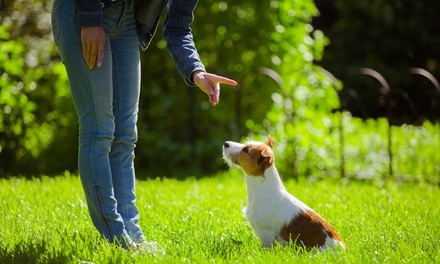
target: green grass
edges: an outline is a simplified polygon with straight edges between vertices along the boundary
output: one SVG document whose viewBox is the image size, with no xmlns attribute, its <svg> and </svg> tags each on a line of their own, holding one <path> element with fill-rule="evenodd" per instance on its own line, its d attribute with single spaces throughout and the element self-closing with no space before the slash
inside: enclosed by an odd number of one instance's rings
<svg viewBox="0 0 440 264">
<path fill-rule="evenodd" d="M 160 258 L 149 255 L 141 255 L 125 251 L 104 241 L 91 224 L 78 177 L 67 175 L 62 177 L 37 179 L 31 181 L 18 179 L 0 180 L 0 263 L 222 263 L 435 263 L 440 263 L 440 188 L 423 184 L 399 184 L 390 182 L 370 184 L 358 182 L 323 181 L 313 182 L 302 180 L 298 182 L 286 181 L 286 187 L 294 194 L 317 211 L 334 225 L 345 240 L 348 248 L 343 252 L 328 252 L 324 254 L 301 253 L 292 246 L 275 248 L 271 250 L 263 249 L 240 211 L 246 204 L 245 183 L 238 171 L 199 180 L 191 179 L 180 181 L 167 179 L 142 181 L 137 183 L 138 205 L 141 211 L 141 224 L 147 237 L 158 242 L 166 251 L 166 255 Z"/>
</svg>

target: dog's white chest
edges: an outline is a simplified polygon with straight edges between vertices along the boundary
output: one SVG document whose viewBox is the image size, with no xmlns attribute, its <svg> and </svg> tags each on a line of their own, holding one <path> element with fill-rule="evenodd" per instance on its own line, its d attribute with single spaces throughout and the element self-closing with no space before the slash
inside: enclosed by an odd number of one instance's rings
<svg viewBox="0 0 440 264">
<path fill-rule="evenodd" d="M 287 192 L 278 176 L 275 167 L 268 169 L 268 173 L 266 173 L 264 178 L 259 178 L 246 176 L 246 180 L 248 196 L 248 206 L 245 210 L 245 214 L 254 230 L 257 235 L 263 240 L 265 236 L 272 236 L 271 241 L 285 225 L 289 224 L 294 217 L 309 208 L 307 206 Z"/>
</svg>

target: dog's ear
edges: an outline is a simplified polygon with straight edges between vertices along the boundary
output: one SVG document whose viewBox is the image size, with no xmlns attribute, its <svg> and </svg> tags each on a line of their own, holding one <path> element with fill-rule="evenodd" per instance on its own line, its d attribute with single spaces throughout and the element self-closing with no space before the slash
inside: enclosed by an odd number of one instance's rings
<svg viewBox="0 0 440 264">
<path fill-rule="evenodd" d="M 272 151 L 269 150 L 265 148 L 265 149 L 262 150 L 258 162 L 259 165 L 263 165 L 265 169 L 266 168 L 272 164 L 274 159 Z"/>
<path fill-rule="evenodd" d="M 268 149 L 264 148 L 261 152 L 261 156 L 265 158 L 271 157 L 272 155 L 272 154 Z"/>
<path fill-rule="evenodd" d="M 275 145 L 275 143 L 276 143 L 274 139 L 269 135 L 267 140 L 266 143 L 267 145 L 273 149 Z"/>
</svg>

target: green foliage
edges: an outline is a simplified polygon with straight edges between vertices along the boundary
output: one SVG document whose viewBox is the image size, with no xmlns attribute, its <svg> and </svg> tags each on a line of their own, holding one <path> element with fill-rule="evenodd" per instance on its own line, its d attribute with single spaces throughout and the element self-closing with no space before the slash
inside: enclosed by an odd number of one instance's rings
<svg viewBox="0 0 440 264">
<path fill-rule="evenodd" d="M 0 117 L 0 154 L 5 157 L 0 160 L 2 163 L 1 170 L 8 170 L 8 164 L 10 167 L 10 160 L 5 159 L 13 155 L 15 159 L 19 159 L 25 155 L 25 146 L 20 146 L 20 137 L 25 137 L 30 138 L 30 135 L 26 135 L 27 129 L 32 130 L 31 124 L 35 117 L 32 112 L 36 107 L 35 103 L 30 102 L 27 96 L 21 91 L 30 91 L 30 86 L 25 87 L 22 81 L 22 69 L 25 63 L 21 53 L 24 48 L 21 43 L 14 41 L 5 42 L 5 40 L 11 38 L 4 27 L 0 27 L 0 34 L 2 38 L 0 67 L 2 73 L 0 81 L 1 90 L 0 91 L 0 108 L 3 114 Z"/>
<path fill-rule="evenodd" d="M 387 175 L 387 123 L 382 120 L 364 122 L 346 113 L 331 112 L 340 107 L 336 91 L 343 86 L 315 64 L 323 58 L 323 49 L 329 42 L 322 32 L 311 27 L 312 18 L 319 14 L 312 0 L 288 1 L 220 1 L 208 0 L 199 2 L 192 27 L 198 50 L 209 71 L 236 79 L 240 83 L 237 88 L 222 86 L 220 104 L 214 108 L 208 103 L 207 96 L 195 87 L 187 87 L 179 76 L 162 40 L 160 27 L 151 47 L 142 54 L 142 86 L 138 127 L 139 137 L 136 152 L 136 163 L 139 178 L 166 176 L 180 178 L 189 175 L 205 175 L 226 167 L 221 157 L 221 145 L 227 140 L 264 139 L 269 133 L 278 141 L 276 149 L 279 169 L 288 177 L 311 176 L 323 177 L 340 175 L 341 151 L 341 115 L 343 127 L 345 167 L 348 177 L 370 178 Z M 24 174 L 32 175 L 49 174 L 76 169 L 77 147 L 77 119 L 70 95 L 65 69 L 56 52 L 50 30 L 50 0 L 34 1 L 32 5 L 23 0 L 0 1 L 0 50 L 0 176 Z M 421 127 L 393 127 L 394 173 L 399 176 L 416 175 L 417 179 L 432 179 L 439 173 L 437 145 L 431 141 L 438 138 L 438 126 L 425 122 Z M 358 25 L 353 18 L 353 27 Z"/>
<path fill-rule="evenodd" d="M 337 160 L 330 157 L 337 147 L 335 129 L 336 118 L 329 115 L 331 110 L 338 107 L 338 100 L 334 89 L 341 85 L 335 82 L 318 67 L 314 65 L 314 61 L 320 59 L 325 45 L 327 41 L 322 32 L 314 30 L 310 24 L 312 16 L 318 14 L 313 2 L 305 1 L 293 4 L 284 3 L 274 1 L 276 16 L 279 20 L 272 35 L 279 54 L 274 60 L 278 62 L 277 73 L 273 76 L 274 80 L 281 79 L 279 90 L 271 95 L 273 104 L 264 121 L 260 124 L 251 119 L 246 122 L 249 129 L 262 136 L 267 133 L 278 139 L 277 156 L 279 168 L 288 175 L 296 177 L 300 175 L 311 175 L 323 172 L 332 175 L 337 167 Z"/>
<path fill-rule="evenodd" d="M 0 109 L 1 113 L 0 118 L 0 175 L 6 175 L 6 173 L 25 174 L 48 169 L 48 164 L 40 163 L 44 158 L 43 152 L 54 142 L 55 132 L 62 132 L 62 127 L 67 125 L 72 120 L 72 116 L 65 112 L 71 111 L 65 107 L 71 105 L 68 90 L 66 76 L 60 62 L 53 62 L 50 54 L 53 54 L 53 46 L 48 39 L 35 39 L 28 37 L 12 38 L 6 26 L 0 26 L 0 88 Z M 62 160 L 60 164 L 67 165 Z M 49 153 L 53 155 L 57 153 Z"/>
<path fill-rule="evenodd" d="M 140 142 L 137 149 L 137 157 L 148 171 L 156 169 L 162 174 L 173 175 L 177 172 L 189 171 L 196 174 L 198 171 L 215 172 L 223 162 L 220 158 L 220 147 L 225 140 L 238 139 L 247 133 L 243 124 L 245 120 L 249 118 L 260 120 L 271 106 L 267 99 L 275 88 L 271 82 L 257 73 L 260 67 L 271 65 L 270 58 L 272 53 L 269 49 L 270 33 L 274 30 L 272 21 L 273 17 L 267 10 L 269 3 L 259 4 L 249 1 L 242 2 L 204 1 L 198 5 L 192 27 L 195 40 L 202 59 L 210 72 L 225 75 L 235 79 L 241 84 L 236 88 L 223 86 L 220 104 L 214 108 L 209 105 L 206 95 L 194 87 L 185 87 L 165 49 L 165 44 L 158 34 L 155 42 L 143 56 L 143 83 L 139 129 L 140 133 Z M 141 146 L 155 146 L 156 151 L 151 151 L 151 148 Z M 162 78 L 152 78 L 147 76 L 161 76 Z M 160 168 L 157 164 L 163 164 Z"/>
<path fill-rule="evenodd" d="M 186 88 L 176 75 L 171 62 L 163 63 L 162 56 L 156 58 L 150 54 L 166 54 L 163 41 L 158 41 L 156 46 L 151 47 L 144 59 L 144 73 L 150 73 L 154 76 L 163 75 L 164 79 L 145 79 L 142 100 L 140 124 L 140 146 L 158 146 L 159 152 L 153 152 L 150 147 L 146 148 L 138 147 L 137 151 L 138 157 L 147 168 L 153 168 L 159 164 L 167 164 L 166 168 L 160 167 L 160 171 L 173 170 L 166 175 L 175 175 L 175 168 L 182 170 L 213 172 L 224 162 L 219 157 L 220 147 L 225 140 L 239 140 L 243 137 L 248 137 L 250 130 L 260 134 L 271 133 L 294 144 L 296 135 L 290 133 L 282 134 L 279 130 L 285 125 L 287 130 L 293 131 L 296 124 L 292 123 L 295 115 L 310 119 L 316 109 L 324 116 L 337 102 L 329 80 L 313 62 L 322 58 L 323 49 L 327 42 L 321 31 L 313 30 L 311 25 L 312 17 L 318 13 L 312 0 L 292 2 L 287 1 L 272 1 L 261 3 L 241 2 L 207 1 L 200 3 L 196 11 L 193 31 L 200 54 L 209 71 L 227 75 L 239 81 L 239 88 L 223 87 L 220 105 L 215 108 L 210 107 L 204 95 L 192 87 Z"/>
<path fill-rule="evenodd" d="M 79 178 L 67 174 L 61 177 L 36 179 L 31 181 L 19 179 L 0 180 L 0 225 L 5 227 L 0 234 L 0 263 L 233 263 L 420 263 L 438 263 L 440 259 L 440 228 L 438 204 L 439 188 L 422 184 L 398 184 L 391 182 L 368 184 L 353 181 L 347 184 L 336 181 L 326 180 L 317 182 L 301 180 L 285 182 L 286 188 L 328 220 L 339 232 L 347 245 L 346 252 L 329 252 L 322 254 L 302 252 L 293 246 L 264 249 L 241 212 L 241 208 L 246 205 L 246 192 L 243 177 L 237 170 L 214 177 L 207 177 L 202 180 L 189 179 L 182 181 L 171 179 L 141 181 L 137 182 L 138 205 L 141 213 L 140 223 L 147 238 L 158 242 L 165 250 L 166 254 L 162 257 L 125 251 L 107 243 L 94 228 L 89 217 Z"/>
<path fill-rule="evenodd" d="M 160 30 L 148 51 L 143 53 L 143 66 L 142 92 L 140 105 L 139 128 L 140 139 L 136 153 L 138 170 L 146 171 L 151 176 L 157 174 L 175 175 L 177 170 L 179 174 L 217 171 L 223 163 L 220 157 L 220 147 L 225 140 L 233 139 L 238 140 L 249 133 L 244 120 L 252 120 L 259 124 L 271 107 L 273 101 L 267 100 L 278 87 L 274 82 L 264 74 L 264 69 L 278 70 L 280 60 L 286 52 L 293 52 L 282 48 L 279 37 L 284 34 L 291 37 L 290 41 L 300 44 L 311 40 L 304 35 L 311 33 L 307 23 L 313 13 L 313 2 L 308 1 L 292 4 L 280 3 L 276 1 L 262 3 L 244 2 L 205 1 L 198 4 L 193 25 L 193 31 L 200 54 L 209 71 L 231 77 L 239 81 L 239 88 L 223 87 L 221 102 L 215 109 L 210 106 L 205 95 L 195 87 L 186 87 L 166 51 L 164 42 L 160 37 Z M 76 159 L 76 120 L 71 102 L 64 101 L 68 90 L 65 74 L 59 61 L 50 56 L 54 51 L 47 24 L 42 25 L 43 30 L 32 28 L 32 18 L 39 18 L 37 10 L 41 11 L 41 16 L 47 19 L 47 0 L 32 7 L 28 22 L 23 23 L 16 19 L 8 20 L 15 35 L 13 39 L 7 38 L 7 42 L 18 42 L 24 46 L 17 59 L 30 53 L 46 57 L 37 61 L 38 72 L 45 72 L 44 76 L 32 76 L 35 87 L 33 92 L 37 97 L 28 98 L 29 102 L 37 107 L 31 114 L 37 115 L 33 127 L 27 126 L 35 135 L 39 130 L 46 139 L 22 148 L 26 154 L 31 149 L 36 153 L 27 159 L 35 162 L 34 166 L 25 166 L 38 173 L 39 169 L 45 172 L 52 171 L 59 171 L 62 166 L 66 169 L 74 168 L 71 161 Z M 3 148 L 3 152 L 12 168 L 3 167 L 6 171 L 24 173 L 20 158 L 14 156 Z M 41 40 L 50 52 L 40 52 L 35 44 L 35 35 L 28 36 L 23 32 L 38 32 Z M 6 11 L 12 17 L 13 6 L 23 13 L 23 1 L 17 0 L 8 4 Z M 283 25 L 278 13 L 280 9 L 291 14 L 282 19 L 297 22 L 288 27 Z M 22 70 L 21 75 L 35 68 L 25 65 L 22 69 L 16 62 L 11 65 Z M 23 132 L 15 141 L 16 146 L 25 144 L 24 136 Z M 58 156 L 64 156 L 67 163 L 59 162 Z M 59 83 L 51 74 L 59 75 Z M 15 119 L 11 118 L 10 123 L 19 124 Z M 4 140 L 10 142 L 10 132 Z M 44 164 L 43 168 L 35 168 L 37 164 Z M 17 30 L 22 25 L 26 30 Z"/>
<path fill-rule="evenodd" d="M 353 118 L 348 112 L 339 113 L 341 107 L 337 93 L 344 87 L 334 76 L 314 63 L 322 58 L 323 50 L 328 43 L 321 31 L 313 29 L 310 24 L 313 15 L 317 14 L 316 8 L 305 0 L 303 4 L 294 4 L 302 13 L 295 13 L 295 19 L 291 17 L 292 13 L 291 4 L 287 3 L 277 5 L 277 16 L 281 23 L 271 35 L 276 41 L 278 52 L 283 55 L 278 58 L 279 64 L 276 69 L 276 73 L 271 75 L 281 88 L 272 94 L 272 107 L 262 122 L 250 119 L 245 122 L 251 132 L 251 136 L 264 140 L 267 134 L 272 135 L 278 142 L 276 149 L 277 165 L 286 176 L 296 178 L 300 176 L 326 177 L 333 176 L 340 177 L 343 169 L 346 177 L 364 178 L 389 177 L 389 155 L 387 151 L 388 139 L 388 124 L 385 119 L 363 121 L 358 118 Z M 439 129 L 431 123 L 425 122 L 418 127 L 406 126 L 392 128 L 392 163 L 394 176 L 435 182 L 440 171 L 438 149 L 440 142 L 432 139 L 438 139 Z M 343 158 L 345 163 L 341 165 Z"/>
</svg>

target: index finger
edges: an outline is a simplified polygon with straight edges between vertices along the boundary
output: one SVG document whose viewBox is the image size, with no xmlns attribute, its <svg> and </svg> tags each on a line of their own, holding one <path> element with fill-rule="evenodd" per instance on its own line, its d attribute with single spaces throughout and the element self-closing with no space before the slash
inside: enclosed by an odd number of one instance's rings
<svg viewBox="0 0 440 264">
<path fill-rule="evenodd" d="M 238 85 L 236 81 L 222 76 L 214 75 L 214 80 L 218 82 L 219 83 L 226 84 L 234 86 Z"/>
</svg>

